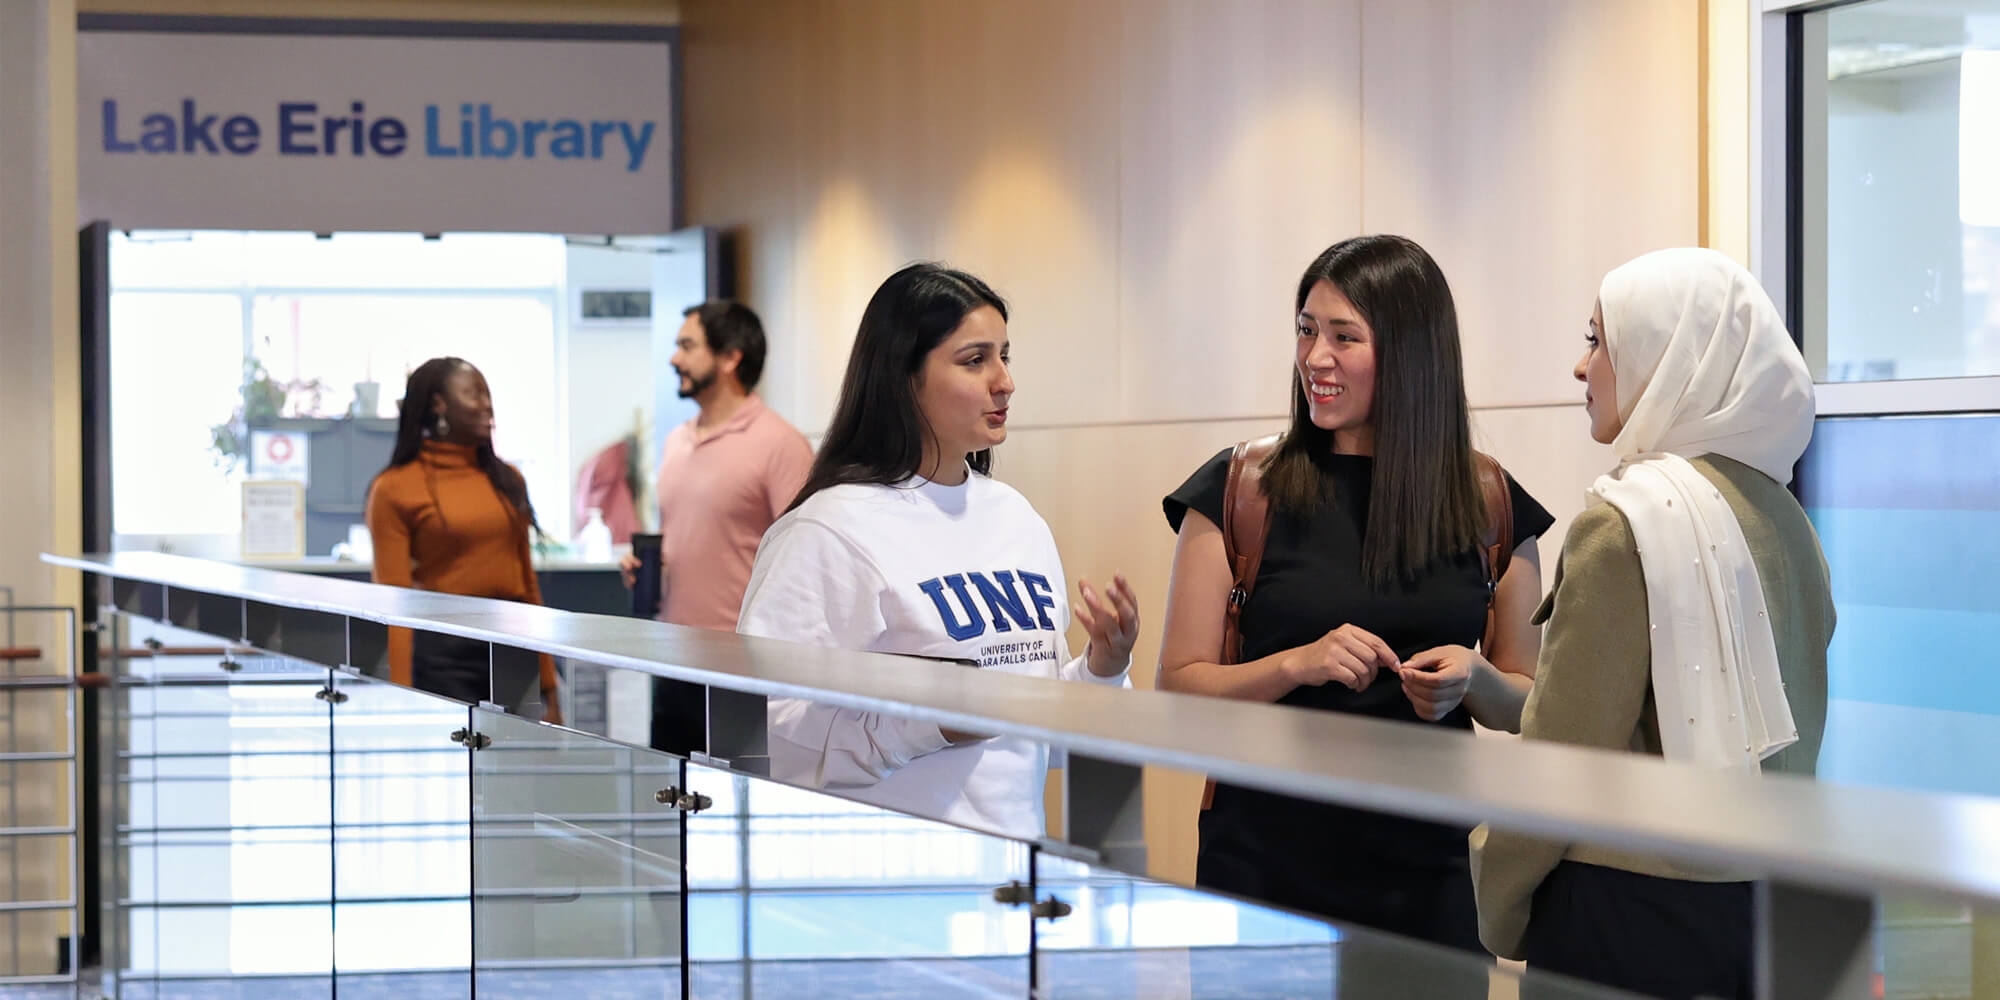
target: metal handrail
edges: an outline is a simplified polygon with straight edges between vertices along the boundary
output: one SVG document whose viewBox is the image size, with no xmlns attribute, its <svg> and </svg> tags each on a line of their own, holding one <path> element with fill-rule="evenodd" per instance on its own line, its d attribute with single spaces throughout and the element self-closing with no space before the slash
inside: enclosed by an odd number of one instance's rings
<svg viewBox="0 0 2000 1000">
<path fill-rule="evenodd" d="M 1912 892 L 2000 904 L 2000 800 L 1962 795 L 1832 785 L 1781 775 L 1763 777 L 1704 771 L 1638 755 L 1513 740 L 1476 740 L 1461 732 L 1275 706 L 1082 684 L 1054 687 L 1043 681 L 988 670 L 916 669 L 899 658 L 809 647 L 657 623 L 304 576 L 152 553 L 44 559 L 103 577 L 162 587 L 162 604 L 176 591 L 378 625 L 426 630 L 759 695 L 800 697 L 852 709 L 884 712 L 955 728 L 1038 741 L 1078 758 L 1199 771 L 1224 781 L 1344 805 L 1458 824 L 1488 822 L 1553 840 L 1586 842 L 1763 874 L 1786 883 L 1845 893 Z"/>
</svg>

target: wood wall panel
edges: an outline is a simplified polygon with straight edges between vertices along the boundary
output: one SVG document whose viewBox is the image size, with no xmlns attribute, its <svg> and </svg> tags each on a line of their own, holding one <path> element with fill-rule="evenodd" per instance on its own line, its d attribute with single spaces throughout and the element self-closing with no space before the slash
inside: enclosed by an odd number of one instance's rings
<svg viewBox="0 0 2000 1000">
<path fill-rule="evenodd" d="M 1308 0 L 1241 5 L 1188 0 L 1126 4 L 1117 83 L 1122 95 L 1120 258 L 1124 417 L 1138 421 L 1282 414 L 1287 407 L 1296 285 L 1307 264 L 1325 247 L 1360 230 L 1360 5 L 1354 0 Z"/>
<path fill-rule="evenodd" d="M 804 363 L 796 277 L 803 271 L 800 199 L 807 92 L 806 58 L 811 45 L 803 0 L 774 0 L 760 11 L 743 4 L 705 3 L 691 7 L 682 26 L 684 69 L 683 123 L 688 151 L 683 179 L 688 216 L 691 223 L 725 225 L 738 233 L 737 293 L 760 313 L 769 339 L 769 356 L 760 391 L 774 408 L 797 421 L 810 365 Z"/>
<path fill-rule="evenodd" d="M 1699 241 L 1700 116 L 1698 6 L 1682 0 L 1369 0 L 1365 5 L 1363 222 L 1366 229 L 1408 234 L 1433 252 L 1453 286 L 1464 334 L 1469 389 L 1474 406 L 1516 406 L 1570 402 L 1567 367 L 1582 337 L 1602 273 L 1641 252 Z"/>
<path fill-rule="evenodd" d="M 1119 8 L 1112 3 L 1066 0 L 1019 0 L 1006 4 L 927 4 L 922 169 L 938 194 L 928 254 L 978 274 L 1009 300 L 1017 393 L 1010 418 L 1018 426 L 1079 425 L 1118 418 L 1121 359 L 1118 244 L 1120 88 L 1106 61 L 1114 57 Z"/>
<path fill-rule="evenodd" d="M 1557 521 L 1540 541 L 1544 588 L 1552 582 L 1556 559 L 1570 521 L 1583 509 L 1586 489 L 1600 476 L 1618 464 L 1610 447 L 1594 443 L 1588 436 L 1589 421 L 1580 400 L 1567 406 L 1480 409 L 1473 412 L 1475 446 L 1494 456 Z"/>
</svg>

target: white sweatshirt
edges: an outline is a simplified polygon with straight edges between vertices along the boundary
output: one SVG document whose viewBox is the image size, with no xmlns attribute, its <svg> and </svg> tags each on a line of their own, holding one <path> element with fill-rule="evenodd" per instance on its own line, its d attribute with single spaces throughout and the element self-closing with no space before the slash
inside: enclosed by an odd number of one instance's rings
<svg viewBox="0 0 2000 1000">
<path fill-rule="evenodd" d="M 1050 529 L 1018 491 L 984 476 L 972 474 L 958 487 L 914 479 L 902 486 L 845 485 L 823 490 L 776 522 L 763 537 L 740 613 L 739 633 L 827 647 L 975 661 L 983 668 L 1052 679 L 1126 684 L 1127 673 L 1097 678 L 1080 657 L 1070 659 L 1065 637 L 1070 615 L 1066 582 Z M 846 796 L 888 808 L 1022 838 L 1044 834 L 1043 788 L 1048 763 L 1046 747 L 1027 740 L 1001 738 L 950 746 L 937 726 L 888 715 L 829 707 L 797 699 L 772 699 L 769 708 L 772 777 L 807 787 L 841 789 Z M 905 669 L 959 670 L 969 666 L 908 660 Z"/>
</svg>

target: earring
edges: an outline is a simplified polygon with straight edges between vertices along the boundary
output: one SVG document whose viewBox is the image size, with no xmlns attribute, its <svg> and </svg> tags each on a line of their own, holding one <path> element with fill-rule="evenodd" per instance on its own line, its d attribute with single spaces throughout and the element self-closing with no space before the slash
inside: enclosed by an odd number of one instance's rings
<svg viewBox="0 0 2000 1000">
<path fill-rule="evenodd" d="M 437 418 L 434 429 L 433 436 L 440 440 L 445 438 L 449 435 L 450 425 L 444 416 L 440 414 Z"/>
</svg>

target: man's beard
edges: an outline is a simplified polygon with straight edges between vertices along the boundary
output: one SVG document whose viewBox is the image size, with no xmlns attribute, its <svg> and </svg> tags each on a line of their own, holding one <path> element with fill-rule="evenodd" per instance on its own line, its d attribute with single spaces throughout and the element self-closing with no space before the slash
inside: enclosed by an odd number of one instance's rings
<svg viewBox="0 0 2000 1000">
<path fill-rule="evenodd" d="M 681 386 L 678 392 L 680 398 L 686 399 L 695 397 L 714 385 L 719 374 L 712 371 L 705 376 L 698 378 L 685 374 L 681 374 Z"/>
</svg>

